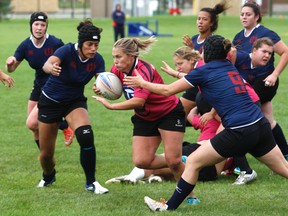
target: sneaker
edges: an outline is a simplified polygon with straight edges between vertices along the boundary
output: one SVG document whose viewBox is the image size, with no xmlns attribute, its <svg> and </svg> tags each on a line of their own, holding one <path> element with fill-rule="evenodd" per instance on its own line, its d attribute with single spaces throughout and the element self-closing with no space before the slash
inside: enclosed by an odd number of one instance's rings
<svg viewBox="0 0 288 216">
<path fill-rule="evenodd" d="M 239 175 L 233 184 L 234 185 L 243 185 L 253 181 L 256 180 L 257 176 L 257 174 L 253 169 L 251 174 L 246 174 L 246 171 L 241 171 Z"/>
<path fill-rule="evenodd" d="M 71 145 L 73 141 L 74 137 L 74 133 L 72 129 L 69 127 L 63 130 L 64 138 L 65 138 L 64 142 L 67 147 Z"/>
<path fill-rule="evenodd" d="M 121 183 L 128 184 L 132 184 L 133 185 L 137 183 L 137 179 L 135 178 L 133 178 L 127 175 L 128 176 L 125 176 L 122 180 L 121 178 Z"/>
<path fill-rule="evenodd" d="M 90 192 L 94 192 L 96 194 L 104 194 L 109 192 L 109 190 L 101 186 L 99 182 L 96 181 L 91 184 L 87 185 L 86 186 L 86 190 Z"/>
<path fill-rule="evenodd" d="M 189 197 L 186 199 L 186 203 L 187 203 L 191 205 L 195 205 L 201 202 L 200 201 L 198 198 L 194 197 Z"/>
<path fill-rule="evenodd" d="M 152 175 L 150 176 L 149 176 L 147 181 L 149 181 L 147 182 L 151 184 L 152 183 L 162 183 L 163 180 L 162 179 L 160 176 L 156 176 Z"/>
<path fill-rule="evenodd" d="M 121 183 L 122 181 L 126 176 L 126 175 L 122 176 L 116 177 L 110 179 L 105 182 L 105 184 L 117 183 Z"/>
<path fill-rule="evenodd" d="M 167 211 L 168 207 L 168 205 L 167 205 L 165 200 L 163 199 L 159 200 L 161 201 L 156 201 L 152 199 L 147 196 L 145 196 L 144 199 L 144 201 L 148 207 L 151 211 Z"/>
<path fill-rule="evenodd" d="M 43 179 L 41 179 L 37 186 L 39 188 L 47 187 L 51 185 L 52 185 L 52 183 L 56 181 L 56 178 L 55 175 L 51 181 L 47 182 Z"/>
</svg>

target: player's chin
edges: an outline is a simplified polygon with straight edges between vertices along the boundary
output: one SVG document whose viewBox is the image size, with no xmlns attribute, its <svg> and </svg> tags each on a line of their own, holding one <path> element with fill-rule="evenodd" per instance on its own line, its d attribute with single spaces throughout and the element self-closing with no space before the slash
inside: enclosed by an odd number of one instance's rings
<svg viewBox="0 0 288 216">
<path fill-rule="evenodd" d="M 96 53 L 89 53 L 85 56 L 88 57 L 89 59 L 93 59 Z"/>
<path fill-rule="evenodd" d="M 40 39 L 45 35 L 41 34 L 38 33 L 33 36 L 37 39 Z"/>
</svg>

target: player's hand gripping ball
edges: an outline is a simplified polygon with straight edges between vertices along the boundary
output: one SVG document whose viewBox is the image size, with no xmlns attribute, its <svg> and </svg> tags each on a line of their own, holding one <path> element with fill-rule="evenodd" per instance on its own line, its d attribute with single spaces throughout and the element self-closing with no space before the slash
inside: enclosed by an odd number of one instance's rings
<svg viewBox="0 0 288 216">
<path fill-rule="evenodd" d="M 122 88 L 122 84 L 119 78 L 114 74 L 110 72 L 103 72 L 98 75 L 96 80 L 95 83 L 96 87 L 100 90 L 101 94 L 101 96 L 109 100 L 115 100 L 120 98 L 122 94 L 123 89 Z"/>
</svg>

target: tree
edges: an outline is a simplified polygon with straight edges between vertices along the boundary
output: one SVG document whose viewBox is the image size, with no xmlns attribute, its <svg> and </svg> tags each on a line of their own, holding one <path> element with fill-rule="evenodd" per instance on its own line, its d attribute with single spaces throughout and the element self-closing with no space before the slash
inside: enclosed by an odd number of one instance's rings
<svg viewBox="0 0 288 216">
<path fill-rule="evenodd" d="M 0 21 L 9 13 L 10 13 L 12 8 L 11 7 L 11 0 L 1 0 L 0 3 Z"/>
</svg>

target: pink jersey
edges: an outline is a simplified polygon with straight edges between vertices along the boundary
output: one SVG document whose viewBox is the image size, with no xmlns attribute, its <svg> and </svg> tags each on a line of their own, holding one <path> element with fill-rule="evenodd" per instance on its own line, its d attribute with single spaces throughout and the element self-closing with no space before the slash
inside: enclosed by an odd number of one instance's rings
<svg viewBox="0 0 288 216">
<path fill-rule="evenodd" d="M 200 115 L 194 115 L 192 118 L 192 125 L 196 130 L 200 129 L 201 132 L 199 137 L 198 138 L 198 142 L 203 140 L 207 140 L 213 138 L 216 134 L 216 132 L 220 124 L 220 122 L 215 119 L 214 118 L 208 121 L 206 125 L 202 125 L 200 122 Z"/>
<path fill-rule="evenodd" d="M 244 82 L 246 86 L 247 91 L 250 97 L 254 103 L 260 100 L 259 96 L 257 94 L 253 88 L 249 83 L 244 80 Z"/>
<path fill-rule="evenodd" d="M 154 121 L 159 119 L 163 117 L 176 107 L 179 102 L 179 98 L 175 95 L 169 96 L 164 96 L 150 92 L 150 91 L 144 88 L 133 88 L 123 85 L 123 88 L 124 94 L 127 100 L 135 97 L 144 99 L 146 101 L 144 107 L 140 109 L 135 109 L 135 114 L 144 119 L 148 121 Z M 164 84 L 164 82 L 160 75 L 152 64 L 140 59 L 136 59 L 134 68 L 130 71 L 129 75 L 134 76 L 135 74 L 133 69 L 137 69 L 138 73 L 142 76 L 144 80 L 154 83 Z M 117 69 L 115 65 L 109 70 L 115 74 L 119 77 L 123 84 L 123 79 L 126 75 Z"/>
</svg>

